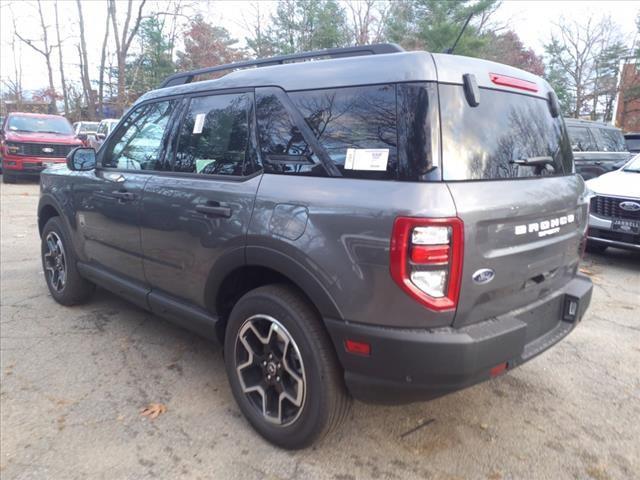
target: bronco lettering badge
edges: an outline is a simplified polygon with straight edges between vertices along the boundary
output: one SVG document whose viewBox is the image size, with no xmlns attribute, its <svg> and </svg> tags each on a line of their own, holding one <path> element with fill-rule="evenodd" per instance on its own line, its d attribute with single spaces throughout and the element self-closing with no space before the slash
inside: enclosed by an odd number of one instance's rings
<svg viewBox="0 0 640 480">
<path fill-rule="evenodd" d="M 567 215 L 540 222 L 534 222 L 515 226 L 515 235 L 523 235 L 527 233 L 537 233 L 538 237 L 543 237 L 557 233 L 560 231 L 560 227 L 575 222 L 575 214 L 569 214 Z"/>
</svg>

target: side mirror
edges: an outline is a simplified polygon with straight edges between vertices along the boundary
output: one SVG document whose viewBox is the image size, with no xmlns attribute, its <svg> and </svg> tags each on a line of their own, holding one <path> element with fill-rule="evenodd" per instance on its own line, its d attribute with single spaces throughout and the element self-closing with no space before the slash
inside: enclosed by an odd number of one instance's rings
<svg viewBox="0 0 640 480">
<path fill-rule="evenodd" d="M 96 138 L 98 138 L 100 140 L 104 140 L 106 137 L 107 136 L 103 133 L 96 133 Z"/>
<path fill-rule="evenodd" d="M 96 165 L 96 151 L 92 148 L 78 147 L 71 151 L 66 158 L 66 163 L 68 168 L 73 171 L 87 171 L 95 169 Z"/>
</svg>

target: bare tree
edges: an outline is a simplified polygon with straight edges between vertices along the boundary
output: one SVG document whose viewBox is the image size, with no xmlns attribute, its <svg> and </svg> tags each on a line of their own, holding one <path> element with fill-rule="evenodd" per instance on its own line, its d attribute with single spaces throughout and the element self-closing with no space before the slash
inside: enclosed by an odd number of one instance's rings
<svg viewBox="0 0 640 480">
<path fill-rule="evenodd" d="M 57 40 L 58 44 L 59 62 L 59 66 L 62 92 L 63 96 L 65 116 L 69 117 L 69 105 L 65 78 L 62 48 L 62 42 L 60 34 L 60 25 L 58 11 L 58 4 L 57 0 L 56 0 L 54 4 L 55 16 L 55 23 Z"/>
<path fill-rule="evenodd" d="M 51 56 L 54 46 L 49 44 L 48 33 L 48 28 L 45 24 L 41 1 L 37 0 L 38 10 L 42 32 L 41 45 L 37 45 L 35 41 L 24 37 L 20 34 L 18 29 L 15 29 L 14 33 L 20 40 L 42 55 L 45 59 L 47 68 L 49 85 L 47 95 L 50 99 L 49 108 L 49 113 L 57 113 L 56 102 L 56 94 L 53 76 L 53 71 L 51 61 Z"/>
<path fill-rule="evenodd" d="M 565 73 L 569 89 L 572 93 L 573 105 L 570 114 L 576 117 L 587 107 L 596 74 L 596 61 L 602 50 L 603 41 L 613 27 L 610 19 L 606 18 L 596 23 L 592 17 L 586 23 L 564 19 L 555 24 L 555 30 L 552 34 L 551 41 L 546 47 L 547 53 L 551 58 Z"/>
<path fill-rule="evenodd" d="M 356 45 L 362 45 L 381 42 L 384 34 L 384 29 L 391 5 L 389 2 L 384 2 L 377 0 L 348 0 L 347 5 L 350 15 L 350 19 L 353 40 Z"/>
<path fill-rule="evenodd" d="M 127 102 L 126 93 L 126 80 L 125 76 L 126 64 L 126 57 L 132 42 L 138 31 L 142 17 L 142 13 L 146 0 L 142 0 L 139 5 L 137 15 L 133 23 L 133 27 L 130 28 L 132 13 L 133 0 L 128 0 L 127 11 L 124 24 L 121 33 L 119 30 L 115 0 L 108 0 L 111 19 L 116 46 L 116 55 L 118 75 L 117 81 L 118 85 L 117 93 L 118 99 L 118 107 L 119 113 L 122 113 Z"/>
<path fill-rule="evenodd" d="M 103 40 L 101 51 L 101 56 L 99 73 L 98 96 L 98 114 L 101 118 L 104 113 L 104 71 L 105 67 L 106 55 L 110 26 L 110 10 L 108 2 L 107 4 L 107 11 L 105 29 L 105 34 Z"/>
<path fill-rule="evenodd" d="M 268 24 L 268 16 L 261 7 L 260 1 L 256 1 L 248 3 L 248 9 L 250 13 L 250 18 L 246 17 L 243 11 L 241 25 L 247 32 L 245 39 L 249 48 L 253 53 L 256 58 L 264 58 L 273 55 L 274 52 L 272 43 L 267 33 L 266 28 Z"/>
<path fill-rule="evenodd" d="M 94 120 L 96 117 L 96 97 L 95 92 L 92 87 L 89 72 L 89 67 L 87 50 L 85 37 L 84 20 L 81 2 L 80 0 L 76 0 L 78 10 L 78 14 L 80 34 L 80 53 L 82 68 L 82 83 L 87 103 L 87 114 L 89 120 Z"/>
</svg>

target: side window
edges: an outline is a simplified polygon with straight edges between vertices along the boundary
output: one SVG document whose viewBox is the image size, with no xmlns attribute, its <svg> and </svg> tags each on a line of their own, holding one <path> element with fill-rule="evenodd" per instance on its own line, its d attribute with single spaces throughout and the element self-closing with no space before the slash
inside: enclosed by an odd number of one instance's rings
<svg viewBox="0 0 640 480">
<path fill-rule="evenodd" d="M 105 150 L 102 160 L 103 167 L 135 170 L 165 170 L 166 168 L 161 157 L 165 130 L 172 113 L 176 106 L 176 101 L 172 100 L 142 105 L 138 107 L 128 116 L 123 124 L 113 134 Z"/>
<path fill-rule="evenodd" d="M 576 152 L 591 151 L 598 151 L 598 147 L 596 146 L 594 141 L 587 127 L 568 127 L 569 135 L 571 142 L 572 150 Z"/>
<path fill-rule="evenodd" d="M 289 94 L 292 101 L 305 119 L 306 123 L 343 176 L 353 178 L 382 179 L 398 179 L 396 103 L 396 92 L 394 84 L 373 86 L 294 92 Z"/>
<path fill-rule="evenodd" d="M 319 176 L 326 176 L 325 170 L 313 153 L 311 148 L 305 141 L 301 132 L 290 116 L 286 108 L 274 94 L 256 91 L 256 116 L 258 127 L 258 135 L 262 156 L 264 171 L 268 173 L 276 173 Z"/>
<path fill-rule="evenodd" d="M 599 150 L 609 152 L 623 152 L 627 150 L 622 133 L 618 130 L 607 128 L 595 128 L 593 129 L 599 148 Z"/>
<path fill-rule="evenodd" d="M 177 151 L 173 169 L 178 172 L 223 175 L 243 175 L 245 171 L 245 164 L 249 159 L 249 150 L 250 116 L 252 103 L 250 94 L 238 94 L 218 95 L 193 98 L 182 124 L 179 137 Z"/>
</svg>

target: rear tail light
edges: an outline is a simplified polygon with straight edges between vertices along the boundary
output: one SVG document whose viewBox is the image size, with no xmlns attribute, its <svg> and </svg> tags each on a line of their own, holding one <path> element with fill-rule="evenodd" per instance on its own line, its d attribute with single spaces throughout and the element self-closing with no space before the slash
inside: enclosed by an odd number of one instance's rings
<svg viewBox="0 0 640 480">
<path fill-rule="evenodd" d="M 398 217 L 395 221 L 391 238 L 390 267 L 392 279 L 410 296 L 432 310 L 441 311 L 456 309 L 460 287 L 463 248 L 463 222 L 457 218 L 440 218 L 430 219 L 407 217 Z"/>
</svg>

